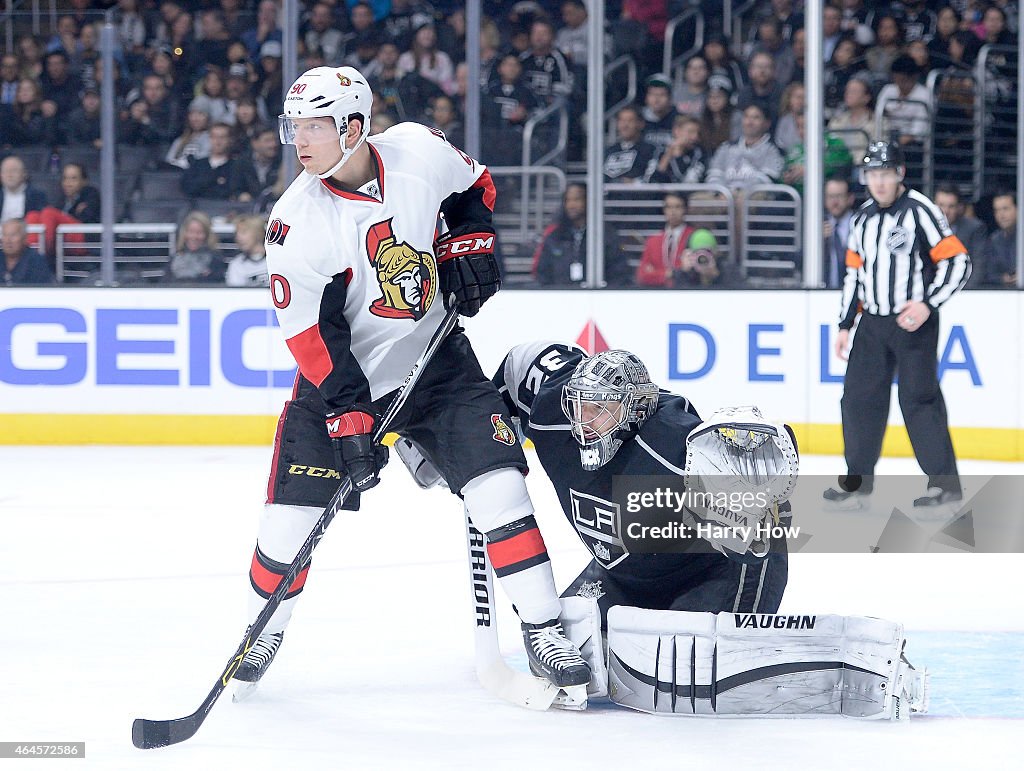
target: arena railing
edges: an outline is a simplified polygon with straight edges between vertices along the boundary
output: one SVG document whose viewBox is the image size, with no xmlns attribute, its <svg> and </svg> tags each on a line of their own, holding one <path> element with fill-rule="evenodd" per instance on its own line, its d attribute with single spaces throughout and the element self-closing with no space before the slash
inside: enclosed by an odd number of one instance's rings
<svg viewBox="0 0 1024 771">
<path fill-rule="evenodd" d="M 20 20 L 26 29 L 30 29 L 32 34 L 38 37 L 43 33 L 42 23 L 44 14 L 49 16 L 49 31 L 56 29 L 57 9 L 56 0 L 47 0 L 47 8 L 44 12 L 42 0 L 34 0 L 30 3 L 19 0 L 8 0 L 5 4 L 6 8 L 0 16 L 0 20 L 4 25 L 4 39 L 6 46 L 6 51 L 14 51 L 15 27 Z M 26 10 L 25 6 L 31 5 L 30 9 Z M 101 12 L 97 17 L 102 18 Z"/>
<path fill-rule="evenodd" d="M 920 137 L 920 145 L 916 148 L 914 143 L 902 146 L 906 161 L 908 183 L 930 197 L 933 193 L 934 179 L 933 156 L 934 110 L 928 103 L 918 100 L 896 98 L 887 100 L 882 110 L 876 110 L 876 136 L 881 140 L 897 141 L 901 133 L 898 122 L 918 120 L 917 116 L 892 114 L 894 109 L 917 106 L 923 109 L 925 116 L 923 120 L 928 127 L 927 133 Z"/>
<path fill-rule="evenodd" d="M 872 140 L 871 135 L 863 129 L 855 128 L 843 128 L 839 129 L 825 128 L 825 135 L 833 135 L 842 140 L 851 154 L 855 173 L 863 158 L 864 152 Z M 857 142 L 851 142 L 847 140 L 856 136 Z M 856 182 L 856 179 L 851 178 L 851 182 Z"/>
<path fill-rule="evenodd" d="M 173 223 L 120 223 L 114 225 L 114 266 L 116 283 L 152 283 L 164 278 L 170 260 L 176 250 L 176 243 L 179 226 Z M 64 283 L 69 279 L 77 279 L 79 283 L 93 283 L 99 281 L 102 261 L 101 224 L 67 224 L 56 228 L 56 276 L 59 283 Z M 215 223 L 213 229 L 221 239 L 219 245 L 222 256 L 229 258 L 237 249 L 234 240 L 235 227 L 231 224 Z"/>
<path fill-rule="evenodd" d="M 999 189 L 1016 189 L 1016 166 L 1023 160 L 1017 158 L 1016 135 L 1017 129 L 1017 104 L 1019 85 L 1017 81 L 1017 47 L 986 45 L 980 50 L 974 70 L 976 82 L 982 86 L 977 90 L 975 106 L 976 113 L 984 122 L 978 156 L 982 171 L 980 191 L 989 192 Z"/>
<path fill-rule="evenodd" d="M 663 198 L 666 193 L 679 192 L 687 196 L 689 202 L 686 221 L 689 225 L 710 230 L 718 241 L 717 256 L 719 260 L 735 262 L 735 241 L 736 203 L 731 191 L 724 186 L 713 184 L 605 184 L 604 220 L 608 230 L 614 230 L 628 258 L 630 266 L 635 269 L 639 262 L 646 239 L 664 229 Z"/>
<path fill-rule="evenodd" d="M 498 190 L 494 213 L 494 220 L 504 271 L 504 280 L 508 286 L 530 279 L 533 252 L 545 228 L 554 221 L 561 207 L 561 200 L 567 185 L 566 175 L 561 169 L 551 166 L 526 168 L 519 166 L 497 166 L 488 168 Z M 525 206 L 523 197 L 515 192 L 524 179 L 529 183 Z"/>
<path fill-rule="evenodd" d="M 674 79 L 674 69 L 677 64 L 684 61 L 703 48 L 705 27 L 705 21 L 703 13 L 697 8 L 690 7 L 667 22 L 665 30 L 662 64 L 662 73 Z M 685 50 L 677 55 L 674 52 L 676 31 L 691 21 L 693 25 L 693 43 Z"/>
<path fill-rule="evenodd" d="M 979 110 L 979 87 L 975 72 L 960 68 L 934 69 L 928 74 L 926 85 L 931 93 L 935 112 L 932 127 L 931 163 L 934 181 L 955 183 L 966 200 L 975 200 L 982 190 L 984 129 L 984 112 Z"/>
<path fill-rule="evenodd" d="M 25 228 L 27 236 L 34 236 L 34 238 L 30 239 L 30 243 L 41 255 L 46 256 L 47 252 L 45 242 L 45 226 L 40 224 L 27 224 Z"/>
<path fill-rule="evenodd" d="M 758 8 L 764 4 L 758 0 L 747 0 L 733 8 L 729 19 L 725 21 L 725 26 L 728 31 L 730 48 L 734 56 L 742 56 L 744 52 L 744 24 L 749 21 L 748 16 L 755 17 Z"/>
<path fill-rule="evenodd" d="M 613 104 L 605 109 L 606 139 L 606 145 L 615 144 L 616 128 L 616 116 L 619 110 L 625 106 L 635 104 L 637 96 L 637 83 L 638 79 L 636 62 L 632 57 L 624 55 L 614 60 L 605 67 L 605 83 L 615 82 L 614 75 L 618 70 L 625 68 L 627 88 L 625 94 Z"/>
<path fill-rule="evenodd" d="M 767 184 L 747 187 L 742 197 L 740 221 L 740 241 L 741 273 L 749 285 L 756 285 L 760 279 L 777 284 L 780 280 L 793 281 L 798 285 L 802 272 L 803 253 L 802 236 L 802 198 L 797 190 L 787 185 Z"/>
</svg>

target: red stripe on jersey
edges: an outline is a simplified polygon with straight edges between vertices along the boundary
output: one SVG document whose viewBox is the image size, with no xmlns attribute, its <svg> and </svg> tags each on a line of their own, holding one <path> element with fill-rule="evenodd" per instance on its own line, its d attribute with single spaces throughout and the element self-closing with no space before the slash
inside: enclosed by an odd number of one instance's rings
<svg viewBox="0 0 1024 771">
<path fill-rule="evenodd" d="M 268 595 L 272 594 L 278 587 L 284 575 L 268 570 L 260 561 L 255 551 L 251 562 L 250 575 L 253 584 L 260 590 Z M 309 567 L 307 566 L 298 575 L 289 589 L 289 594 L 295 594 L 302 590 L 308 574 Z"/>
<path fill-rule="evenodd" d="M 511 565 L 546 553 L 546 547 L 539 529 L 534 527 L 515 536 L 495 543 L 489 543 L 487 547 L 488 555 L 495 570 L 501 569 Z"/>
<path fill-rule="evenodd" d="M 315 325 L 286 340 L 286 344 L 294 357 L 303 376 L 316 386 L 320 386 L 333 369 L 333 365 L 326 345 L 320 333 L 318 325 Z"/>
<path fill-rule="evenodd" d="M 287 414 L 291 401 L 285 403 L 284 407 L 279 418 L 276 429 L 273 448 L 272 463 L 268 481 L 266 503 L 270 504 L 274 503 L 274 492 L 278 471 L 281 447 L 281 438 L 283 434 Z"/>
<path fill-rule="evenodd" d="M 473 185 L 472 188 L 483 188 L 483 195 L 482 199 L 485 206 L 493 212 L 496 198 L 496 190 L 492 179 L 489 170 L 485 169 Z"/>
</svg>

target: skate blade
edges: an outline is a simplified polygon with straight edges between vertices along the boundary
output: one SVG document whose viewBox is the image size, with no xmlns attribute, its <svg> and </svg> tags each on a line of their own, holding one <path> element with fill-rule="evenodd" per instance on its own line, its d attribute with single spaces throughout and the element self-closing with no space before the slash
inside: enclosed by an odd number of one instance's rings
<svg viewBox="0 0 1024 771">
<path fill-rule="evenodd" d="M 235 681 L 235 685 L 232 697 L 233 704 L 243 702 L 251 698 L 257 692 L 258 682 Z"/>
<path fill-rule="evenodd" d="M 586 685 L 580 685 L 561 688 L 552 703 L 553 708 L 575 711 L 582 711 L 586 709 L 588 697 Z"/>
</svg>

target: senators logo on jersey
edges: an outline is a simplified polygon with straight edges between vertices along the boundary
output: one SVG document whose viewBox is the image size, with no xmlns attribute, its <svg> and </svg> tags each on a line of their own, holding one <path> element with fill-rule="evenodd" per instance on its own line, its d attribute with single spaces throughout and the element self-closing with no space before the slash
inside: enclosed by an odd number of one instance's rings
<svg viewBox="0 0 1024 771">
<path fill-rule="evenodd" d="M 269 224 L 266 231 L 265 238 L 267 244 L 271 244 L 284 245 L 286 237 L 291 227 L 286 224 L 279 218 L 275 218 Z"/>
<path fill-rule="evenodd" d="M 515 433 L 507 424 L 503 419 L 501 414 L 496 413 L 491 415 L 491 421 L 494 428 L 494 432 L 492 439 L 500 443 L 510 446 L 515 445 L 517 440 Z"/>
<path fill-rule="evenodd" d="M 376 270 L 375 274 L 383 295 L 371 303 L 368 309 L 371 313 L 382 318 L 419 320 L 427 313 L 435 297 L 438 283 L 436 262 L 432 254 L 418 251 L 406 243 L 399 243 L 392 229 L 392 218 L 372 226 L 367 233 L 366 248 L 369 260 Z"/>
</svg>

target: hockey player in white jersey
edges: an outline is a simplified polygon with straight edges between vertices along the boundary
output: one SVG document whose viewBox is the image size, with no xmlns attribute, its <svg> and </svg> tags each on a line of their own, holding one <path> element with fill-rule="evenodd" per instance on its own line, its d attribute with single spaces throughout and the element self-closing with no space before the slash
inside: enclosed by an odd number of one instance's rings
<svg viewBox="0 0 1024 771">
<path fill-rule="evenodd" d="M 496 192 L 486 168 L 449 143 L 442 132 L 406 122 L 368 138 L 372 94 L 361 73 L 352 68 L 318 67 L 299 76 L 286 96 L 280 127 L 282 143 L 294 145 L 303 170 L 274 207 L 267 231 L 267 262 L 273 300 L 284 336 L 300 370 L 295 388 L 279 419 L 267 497 L 250 572 L 250 616 L 256 617 L 346 473 L 355 489 L 345 508 L 358 510 L 360 495 L 377 485 L 389 451 L 372 440 L 378 419 L 445 315 L 443 298 L 452 295 L 462 315 L 472 316 L 501 286 L 491 216 Z M 488 536 L 488 551 L 503 586 L 519 613 L 532 671 L 560 687 L 580 686 L 590 680 L 589 668 L 559 626 L 560 607 L 547 554 L 523 479 L 526 463 L 497 390 L 481 370 L 466 335 L 456 327 L 427 367 L 391 428 L 421 445 L 434 461 L 451 490 L 461 496 L 477 528 Z M 242 681 L 258 682 L 278 651 L 291 613 L 309 568 L 297 578 L 290 592 L 234 676 Z M 438 214 L 442 216 L 448 232 L 436 239 Z"/>
</svg>

